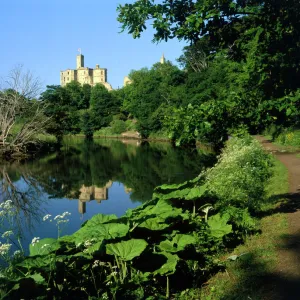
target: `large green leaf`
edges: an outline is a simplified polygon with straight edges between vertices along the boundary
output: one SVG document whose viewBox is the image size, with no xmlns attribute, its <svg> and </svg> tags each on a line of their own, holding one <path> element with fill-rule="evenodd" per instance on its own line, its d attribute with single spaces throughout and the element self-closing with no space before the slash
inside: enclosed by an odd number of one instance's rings
<svg viewBox="0 0 300 300">
<path fill-rule="evenodd" d="M 156 205 L 153 206 L 149 209 L 145 211 L 145 215 L 156 215 L 160 217 L 165 219 L 169 217 L 175 217 L 182 214 L 182 210 L 174 207 L 166 201 L 164 200 L 159 200 Z"/>
<path fill-rule="evenodd" d="M 29 247 L 30 256 L 41 255 L 45 255 L 53 251 L 55 251 L 59 249 L 60 245 L 58 241 L 56 239 L 52 238 L 45 238 L 34 244 L 35 245 L 30 244 Z"/>
<path fill-rule="evenodd" d="M 114 255 L 120 258 L 125 261 L 129 261 L 138 256 L 144 251 L 148 244 L 145 240 L 141 239 L 132 239 L 128 241 L 123 241 L 119 243 L 111 244 L 106 245 L 106 253 L 112 255 Z"/>
<path fill-rule="evenodd" d="M 35 268 L 33 269 L 47 268 L 45 269 L 49 268 L 49 270 L 52 264 L 53 264 L 55 260 L 55 256 L 54 254 L 50 254 L 42 257 L 37 256 L 35 257 L 28 257 L 21 262 L 17 264 L 17 266 L 27 268 L 25 269 L 30 269 Z"/>
<path fill-rule="evenodd" d="M 194 200 L 200 198 L 206 191 L 206 186 L 197 186 L 195 187 L 190 189 L 189 193 L 188 194 L 185 199 L 186 200 Z"/>
<path fill-rule="evenodd" d="M 176 190 L 171 192 L 167 194 L 154 194 L 154 197 L 157 197 L 162 200 L 179 199 L 184 199 L 188 194 L 190 190 L 189 188 L 186 188 L 182 190 Z"/>
<path fill-rule="evenodd" d="M 145 228 L 151 230 L 157 231 L 159 230 L 163 230 L 171 225 L 166 223 L 165 224 L 164 219 L 157 217 L 156 218 L 152 218 L 148 219 L 137 226 L 140 227 Z"/>
<path fill-rule="evenodd" d="M 158 247 L 163 251 L 169 252 L 173 252 L 173 253 L 181 251 L 185 249 L 185 247 L 191 244 L 195 244 L 196 242 L 196 240 L 194 236 L 185 234 L 177 234 L 171 241 L 167 240 L 161 242 Z"/>
<path fill-rule="evenodd" d="M 172 190 L 176 189 L 176 190 L 184 186 L 188 183 L 190 182 L 188 181 L 186 181 L 180 184 L 164 184 L 155 188 L 155 190 Z"/>
<path fill-rule="evenodd" d="M 81 244 L 87 241 L 87 240 L 91 240 L 93 239 L 97 242 L 104 240 L 107 240 L 126 236 L 129 230 L 129 226 L 124 224 L 112 223 L 109 223 L 105 224 L 100 224 L 97 226 L 92 227 L 90 226 L 85 226 L 80 229 L 76 232 L 74 234 L 75 241 L 76 245 Z"/>
<path fill-rule="evenodd" d="M 167 259 L 166 263 L 163 265 L 157 270 L 152 273 L 155 275 L 169 275 L 173 274 L 176 270 L 176 267 L 179 260 L 179 258 L 177 255 L 168 253 L 166 252 L 162 252 L 164 253 L 159 253 L 163 255 L 167 258 Z"/>
<path fill-rule="evenodd" d="M 28 278 L 29 277 L 33 279 L 34 279 L 35 282 L 39 284 L 41 284 L 45 282 L 45 280 L 40 274 L 36 273 L 34 274 L 29 275 L 25 276 Z"/>
<path fill-rule="evenodd" d="M 222 238 L 223 236 L 232 232 L 232 225 L 228 225 L 227 223 L 230 217 L 228 214 L 224 214 L 222 217 L 220 214 L 216 214 L 208 219 L 208 222 L 207 222 L 209 226 L 210 234 L 214 237 L 218 238 Z"/>
<path fill-rule="evenodd" d="M 113 214 L 112 215 L 98 214 L 96 215 L 95 215 L 89 220 L 85 226 L 97 226 L 97 225 L 106 223 L 112 220 L 116 220 L 117 218 L 117 216 Z"/>
</svg>

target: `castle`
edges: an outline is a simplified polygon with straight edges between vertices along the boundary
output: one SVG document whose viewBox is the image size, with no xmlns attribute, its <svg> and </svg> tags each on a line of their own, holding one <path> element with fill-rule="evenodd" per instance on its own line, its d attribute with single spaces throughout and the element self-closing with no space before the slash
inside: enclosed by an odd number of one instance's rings
<svg viewBox="0 0 300 300">
<path fill-rule="evenodd" d="M 107 82 L 107 69 L 105 68 L 100 68 L 98 64 L 96 65 L 95 69 L 87 68 L 89 67 L 84 67 L 84 57 L 82 54 L 78 54 L 80 55 L 77 55 L 77 66 L 76 70 L 70 69 L 65 70 L 67 71 L 61 71 L 60 74 L 60 82 L 61 86 L 64 86 L 72 81 L 76 81 L 82 84 L 88 84 L 92 86 L 94 86 L 99 83 L 104 85 L 109 91 L 112 90 L 112 86 Z"/>
</svg>

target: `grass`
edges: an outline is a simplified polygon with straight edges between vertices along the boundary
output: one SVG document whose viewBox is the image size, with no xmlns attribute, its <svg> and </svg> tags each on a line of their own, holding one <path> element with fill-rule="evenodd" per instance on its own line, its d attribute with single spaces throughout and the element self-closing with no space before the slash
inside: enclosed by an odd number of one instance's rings
<svg viewBox="0 0 300 300">
<path fill-rule="evenodd" d="M 264 291 L 264 286 L 269 283 L 265 281 L 275 268 L 278 260 L 276 251 L 279 243 L 287 233 L 287 218 L 285 214 L 281 213 L 272 214 L 272 211 L 278 206 L 281 201 L 285 201 L 282 195 L 288 192 L 288 175 L 287 170 L 284 165 L 277 160 L 274 160 L 274 174 L 265 190 L 269 201 L 263 206 L 262 210 L 265 215 L 260 221 L 261 234 L 249 236 L 244 244 L 237 247 L 233 252 L 220 255 L 219 259 L 225 263 L 225 272 L 219 272 L 200 288 L 187 291 L 177 298 L 181 300 L 186 299 L 191 300 L 195 299 L 216 300 L 250 299 L 255 300 L 262 299 L 262 295 Z M 244 254 L 234 261 L 229 261 L 227 258 L 232 255 L 240 255 Z"/>
</svg>

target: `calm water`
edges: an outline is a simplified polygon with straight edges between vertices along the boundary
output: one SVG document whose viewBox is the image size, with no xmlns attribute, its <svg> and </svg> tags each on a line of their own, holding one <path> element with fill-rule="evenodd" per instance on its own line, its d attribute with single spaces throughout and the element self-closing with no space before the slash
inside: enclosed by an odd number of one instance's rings
<svg viewBox="0 0 300 300">
<path fill-rule="evenodd" d="M 43 222 L 42 217 L 50 213 L 53 217 L 66 211 L 71 212 L 70 221 L 63 229 L 63 234 L 70 234 L 79 229 L 82 223 L 97 213 L 123 215 L 128 208 L 133 208 L 146 201 L 150 200 L 155 187 L 165 183 L 179 183 L 192 178 L 199 174 L 204 167 L 211 165 L 212 155 L 201 153 L 198 149 L 190 152 L 172 148 L 168 143 L 157 143 L 141 145 L 137 141 L 95 140 L 92 144 L 80 139 L 72 139 L 66 143 L 65 147 L 60 151 L 25 163 L 4 164 L 0 165 L 0 202 L 10 198 L 19 212 L 13 221 L 14 225 L 21 232 L 24 246 L 26 250 L 33 237 L 57 237 L 57 228 L 54 222 Z"/>
</svg>

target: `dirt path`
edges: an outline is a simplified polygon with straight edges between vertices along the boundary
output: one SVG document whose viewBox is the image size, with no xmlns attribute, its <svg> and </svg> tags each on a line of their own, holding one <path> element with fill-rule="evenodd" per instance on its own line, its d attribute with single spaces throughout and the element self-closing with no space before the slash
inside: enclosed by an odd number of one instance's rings
<svg viewBox="0 0 300 300">
<path fill-rule="evenodd" d="M 278 248 L 279 262 L 273 275 L 271 274 L 266 287 L 266 295 L 265 299 L 276 300 L 288 299 L 289 300 L 300 300 L 300 158 L 297 158 L 295 153 L 284 152 L 275 145 L 261 136 L 256 137 L 262 144 L 266 150 L 271 152 L 287 167 L 289 176 L 289 193 L 287 197 L 289 200 L 288 204 L 282 207 L 280 211 L 287 213 L 288 225 L 288 235 L 278 242 Z"/>
</svg>

